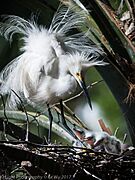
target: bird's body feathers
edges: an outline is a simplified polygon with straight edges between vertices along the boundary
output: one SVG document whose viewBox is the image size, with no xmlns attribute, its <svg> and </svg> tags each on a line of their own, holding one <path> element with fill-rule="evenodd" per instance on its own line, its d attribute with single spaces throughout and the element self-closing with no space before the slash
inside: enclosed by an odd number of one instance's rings
<svg viewBox="0 0 135 180">
<path fill-rule="evenodd" d="M 98 65 L 106 65 L 103 61 L 98 60 L 99 56 L 103 53 L 101 49 L 88 45 L 85 35 L 80 34 L 78 35 L 69 35 L 68 32 L 73 29 L 79 26 L 84 20 L 84 16 L 79 16 L 74 13 L 69 9 L 64 7 L 61 11 L 61 8 L 55 15 L 49 28 L 48 29 L 40 25 L 38 26 L 33 20 L 27 21 L 20 17 L 16 16 L 6 16 L 5 22 L 0 25 L 0 34 L 4 36 L 7 40 L 12 41 L 12 36 L 17 33 L 21 35 L 21 39 L 23 43 L 22 47 L 20 47 L 21 55 L 16 58 L 7 65 L 0 74 L 1 85 L 0 90 L 0 94 L 9 94 L 8 105 L 11 108 L 15 107 L 19 101 L 18 97 L 11 91 L 13 90 L 17 94 L 32 103 L 37 103 L 42 105 L 46 103 L 53 104 L 57 103 L 61 99 L 65 99 L 72 95 L 76 91 L 77 83 L 74 77 L 77 70 L 81 71 L 82 70 L 91 66 Z"/>
</svg>

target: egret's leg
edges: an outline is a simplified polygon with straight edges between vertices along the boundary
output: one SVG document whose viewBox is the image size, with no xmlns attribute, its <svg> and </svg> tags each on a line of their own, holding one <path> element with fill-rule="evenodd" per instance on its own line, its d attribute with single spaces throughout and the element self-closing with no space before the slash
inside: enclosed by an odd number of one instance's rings
<svg viewBox="0 0 135 180">
<path fill-rule="evenodd" d="M 48 139 L 48 144 L 52 143 L 51 142 L 51 137 L 52 133 L 51 135 L 52 125 L 53 117 L 51 112 L 49 104 L 47 104 L 48 112 L 50 124 L 49 126 Z"/>
<path fill-rule="evenodd" d="M 68 126 L 65 119 L 64 114 L 63 104 L 62 100 L 60 100 L 60 104 L 61 114 L 61 118 L 63 126 L 65 127 L 74 138 L 77 138 L 75 134 L 73 132 Z"/>
<path fill-rule="evenodd" d="M 63 105 L 68 112 L 74 117 L 76 118 L 76 116 L 74 112 L 63 102 Z M 78 118 L 78 117 L 77 116 L 77 118 Z"/>
<path fill-rule="evenodd" d="M 5 119 L 3 121 L 3 134 L 6 141 L 9 141 L 6 133 L 6 128 L 8 124 L 8 118 L 6 114 L 6 107 L 3 96 L 0 94 L 3 105 L 4 109 L 4 113 Z"/>
<path fill-rule="evenodd" d="M 6 133 L 6 127 L 8 123 L 6 120 L 3 120 L 3 130 L 4 140 L 9 141 Z"/>
<path fill-rule="evenodd" d="M 22 112 L 23 111 L 26 115 L 26 130 L 25 141 L 28 141 L 29 140 L 28 135 L 29 137 L 29 119 L 27 111 L 21 98 L 14 90 L 11 90 L 17 97 L 19 99 L 20 103 L 19 105 L 20 105 L 19 109 L 20 107 Z"/>
<path fill-rule="evenodd" d="M 87 128 L 87 126 L 79 119 L 79 117 L 77 117 L 77 115 L 63 102 L 63 105 L 64 107 L 67 111 L 73 117 L 73 120 L 75 121 L 75 124 L 72 125 L 79 125 L 81 128 L 89 129 Z M 76 124 L 77 123 L 77 124 Z"/>
<path fill-rule="evenodd" d="M 56 111 L 58 119 L 57 123 L 59 126 L 60 122 L 60 113 Z"/>
<path fill-rule="evenodd" d="M 69 114 L 64 113 L 64 117 L 73 125 L 76 125 L 80 127 L 81 128 L 87 129 L 87 127 L 75 114 L 76 118 L 73 116 L 73 112 L 71 115 L 71 109 L 70 112 L 67 110 Z M 59 114 L 61 114 L 61 109 L 59 107 L 55 106 L 52 108 L 56 110 L 55 111 Z M 65 108 L 66 108 L 64 104 L 63 102 L 64 109 Z M 58 122 L 59 124 L 59 121 Z"/>
</svg>

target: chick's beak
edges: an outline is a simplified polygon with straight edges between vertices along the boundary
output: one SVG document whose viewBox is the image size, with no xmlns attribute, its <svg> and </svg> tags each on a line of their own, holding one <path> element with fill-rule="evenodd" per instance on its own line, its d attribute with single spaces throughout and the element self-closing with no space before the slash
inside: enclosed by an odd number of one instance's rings
<svg viewBox="0 0 135 180">
<path fill-rule="evenodd" d="M 82 73 L 77 73 L 75 77 L 76 77 L 76 79 L 83 91 L 87 99 L 89 105 L 92 111 L 92 106 L 90 97 L 85 83 L 84 79 L 81 74 Z"/>
</svg>

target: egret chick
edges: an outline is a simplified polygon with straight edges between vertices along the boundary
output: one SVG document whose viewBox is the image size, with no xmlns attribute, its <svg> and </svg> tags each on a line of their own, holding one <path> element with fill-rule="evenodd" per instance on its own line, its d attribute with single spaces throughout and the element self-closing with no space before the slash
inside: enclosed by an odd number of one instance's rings
<svg viewBox="0 0 135 180">
<path fill-rule="evenodd" d="M 74 129 L 75 133 L 80 140 L 85 143 L 85 144 L 87 148 L 91 148 L 97 151 L 104 151 L 111 154 L 121 154 L 123 149 L 123 143 L 118 139 L 116 137 L 105 132 L 98 132 L 87 130 L 82 131 L 84 130 L 82 130 Z M 81 141 L 76 140 L 73 145 L 79 147 L 83 147 L 83 144 L 79 142 Z"/>
</svg>

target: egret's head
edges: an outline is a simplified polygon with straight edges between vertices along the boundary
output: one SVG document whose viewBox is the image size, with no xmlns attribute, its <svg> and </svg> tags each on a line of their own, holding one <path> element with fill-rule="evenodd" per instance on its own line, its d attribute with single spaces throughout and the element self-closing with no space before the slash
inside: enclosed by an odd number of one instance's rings
<svg viewBox="0 0 135 180">
<path fill-rule="evenodd" d="M 94 56 L 94 55 L 90 57 L 89 58 L 88 54 L 81 53 L 77 52 L 78 53 L 68 54 L 68 58 L 66 59 L 69 72 L 71 73 L 79 84 L 82 89 L 83 89 L 84 93 L 87 98 L 90 108 L 92 109 L 91 101 L 88 93 L 86 85 L 84 80 L 84 76 L 86 72 L 88 69 L 89 68 L 96 65 L 104 65 L 108 64 L 102 61 L 97 59 L 95 55 L 95 59 Z"/>
</svg>

